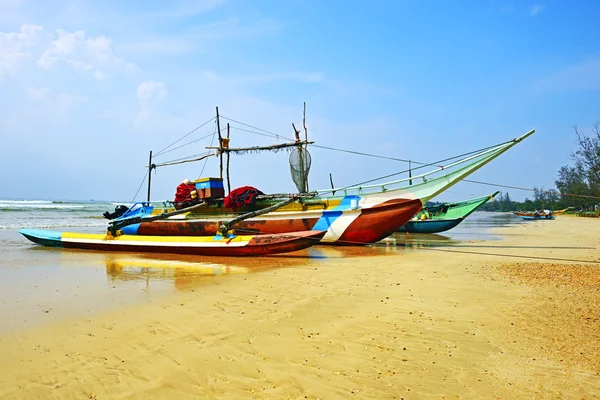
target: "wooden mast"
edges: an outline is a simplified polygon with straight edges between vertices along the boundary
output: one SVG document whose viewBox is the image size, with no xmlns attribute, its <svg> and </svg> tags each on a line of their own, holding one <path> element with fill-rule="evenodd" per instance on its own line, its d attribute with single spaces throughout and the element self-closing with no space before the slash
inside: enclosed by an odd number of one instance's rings
<svg viewBox="0 0 600 400">
<path fill-rule="evenodd" d="M 304 102 L 303 121 L 303 125 L 305 133 L 305 142 L 308 143 L 307 135 L 306 120 L 306 102 Z M 304 177 L 305 187 L 305 192 L 308 192 L 309 188 L 308 183 L 308 171 L 304 169 L 304 164 L 303 166 Z M 303 147 L 307 150 L 307 144 Z"/>
<path fill-rule="evenodd" d="M 148 169 L 149 167 L 148 174 L 148 184 L 147 201 L 150 202 L 151 190 L 151 173 L 153 168 L 152 161 L 152 152 L 151 150 L 149 154 L 149 158 Z"/>
<path fill-rule="evenodd" d="M 230 160 L 230 152 L 227 152 L 226 167 L 227 190 L 227 194 L 231 193 L 230 192 L 230 176 L 229 172 Z M 231 124 L 227 123 L 227 138 L 228 144 L 229 146 L 230 130 L 230 125 Z"/>
<path fill-rule="evenodd" d="M 218 152 L 219 150 L 220 166 L 220 179 L 224 178 L 223 177 L 223 166 L 222 145 L 222 137 L 221 133 L 220 124 L 219 111 L 217 106 L 216 109 L 216 114 L 217 126 L 219 143 Z"/>
</svg>

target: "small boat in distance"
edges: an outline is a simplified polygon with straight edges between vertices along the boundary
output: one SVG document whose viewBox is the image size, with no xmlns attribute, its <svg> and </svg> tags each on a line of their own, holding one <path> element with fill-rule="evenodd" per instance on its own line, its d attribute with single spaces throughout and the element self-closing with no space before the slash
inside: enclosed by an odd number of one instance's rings
<svg viewBox="0 0 600 400">
<path fill-rule="evenodd" d="M 113 236 L 109 233 L 103 234 L 64 232 L 60 232 L 32 229 L 20 229 L 19 232 L 34 243 L 50 247 L 58 247 L 91 250 L 128 252 L 150 252 L 212 256 L 259 256 L 290 252 L 304 249 L 316 244 L 324 236 L 325 231 L 310 231 L 292 232 L 283 234 L 210 236 L 154 236 L 122 235 Z"/>
<path fill-rule="evenodd" d="M 529 212 L 519 211 L 513 212 L 514 215 L 521 217 L 521 219 L 526 220 L 549 219 L 555 219 L 555 217 L 561 215 L 573 207 L 569 207 L 564 209 L 555 211 L 546 209 L 544 210 L 538 209 L 533 212 Z"/>
<path fill-rule="evenodd" d="M 452 203 L 446 203 L 429 207 L 425 207 L 409 221 L 398 230 L 398 232 L 421 233 L 437 233 L 446 231 L 455 227 L 459 224 L 468 216 L 488 201 L 494 198 L 500 192 L 498 191 L 490 195 L 464 201 Z"/>
<path fill-rule="evenodd" d="M 553 220 L 556 218 L 552 215 L 541 214 L 539 215 L 533 215 L 535 216 L 527 215 L 521 215 L 520 217 L 521 219 L 526 221 L 537 220 Z"/>
</svg>

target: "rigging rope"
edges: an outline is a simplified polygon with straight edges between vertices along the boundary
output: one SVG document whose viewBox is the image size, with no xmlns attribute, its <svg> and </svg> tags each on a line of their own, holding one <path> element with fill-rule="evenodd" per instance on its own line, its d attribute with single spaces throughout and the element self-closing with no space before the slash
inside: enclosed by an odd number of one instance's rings
<svg viewBox="0 0 600 400">
<path fill-rule="evenodd" d="M 447 158 L 433 163 L 425 164 L 424 163 L 418 167 L 411 169 L 405 170 L 380 177 L 351 185 L 346 186 L 345 188 L 337 189 L 335 190 L 343 190 L 347 188 L 363 185 L 369 183 L 375 182 L 380 180 L 385 179 L 398 175 L 406 173 L 410 171 L 416 170 L 430 166 L 436 166 L 443 169 L 443 165 L 437 165 L 437 163 L 441 163 L 459 158 L 464 157 L 483 152 L 501 146 L 510 142 L 510 141 L 496 145 L 487 147 L 482 149 L 469 152 L 459 155 Z"/>
<path fill-rule="evenodd" d="M 491 186 L 508 188 L 513 189 L 525 191 L 535 191 L 536 189 L 525 188 L 514 186 L 504 185 L 492 183 L 489 183 L 478 181 L 463 179 L 464 182 L 474 183 L 483 185 L 487 185 Z M 561 196 L 565 196 L 578 197 L 596 199 L 600 199 L 600 197 L 596 196 L 583 195 L 563 193 L 558 192 Z M 539 192 L 546 193 L 552 193 L 552 190 L 538 190 Z"/>
<path fill-rule="evenodd" d="M 179 146 L 166 151 L 163 151 L 159 154 L 153 157 L 154 158 L 161 156 L 168 153 L 179 149 L 186 146 L 204 139 L 214 134 L 212 133 L 209 134 L 202 137 L 187 143 L 183 144 Z"/>
<path fill-rule="evenodd" d="M 277 140 L 282 139 L 280 138 L 287 139 L 284 136 L 275 134 L 268 134 L 257 132 L 233 126 L 231 126 L 231 129 L 234 130 L 234 129 L 240 131 L 246 132 L 258 135 L 268 137 L 272 137 L 276 139 Z M 295 141 L 291 139 L 289 139 L 287 140 L 293 141 Z"/>
<path fill-rule="evenodd" d="M 182 137 L 164 148 L 158 152 L 157 152 L 155 156 L 159 156 L 163 154 L 172 146 L 184 139 L 186 137 L 197 131 L 199 129 L 206 125 L 210 122 L 214 120 L 216 120 L 216 116 L 215 116 L 199 126 L 193 129 L 193 130 L 186 134 Z"/>
<path fill-rule="evenodd" d="M 271 135 L 272 137 L 276 138 L 280 137 L 286 139 L 286 140 L 295 141 L 295 139 L 291 139 L 286 137 L 282 135 L 277 134 L 251 125 L 240 122 L 224 116 L 221 116 L 221 118 L 249 127 L 256 130 L 264 132 Z M 254 133 L 256 132 L 252 132 L 250 133 Z"/>
<path fill-rule="evenodd" d="M 509 141 L 497 145 L 466 153 L 434 162 L 428 163 L 362 152 L 312 144 L 313 147 L 328 150 L 382 159 L 415 164 L 419 166 L 365 181 L 347 186 L 346 187 L 358 186 L 375 182 L 412 171 L 431 166 L 443 168 L 441 164 L 458 158 L 467 156 L 499 146 L 509 143 Z M 256 131 L 233 126 L 229 128 L 237 130 L 267 137 L 271 137 L 277 140 L 283 139 L 293 141 L 294 139 L 248 124 L 236 120 L 225 116 L 219 117 L 252 129 Z M 210 122 L 216 120 L 215 116 L 207 121 L 157 153 L 153 157 L 158 157 L 204 139 L 212 135 L 211 146 L 213 145 L 216 132 L 216 126 L 214 132 L 195 140 L 179 146 L 172 148 L 171 147 Z M 479 184 L 533 192 L 535 189 L 476 181 L 464 179 L 464 182 Z M 567 196 L 594 199 L 600 199 L 598 196 L 594 196 L 560 193 L 561 196 Z M 201 172 L 201 176 L 205 168 L 208 160 L 206 159 Z M 550 193 L 551 191 L 539 190 L 543 193 Z M 172 160 L 174 162 L 182 159 Z"/>
<path fill-rule="evenodd" d="M 215 138 L 217 134 L 217 125 L 215 120 L 215 125 L 213 134 L 212 135 L 211 144 L 210 144 L 212 148 L 212 146 Z M 206 166 L 207 165 L 208 157 L 206 157 L 203 166 L 199 175 L 199 177 L 201 177 Z M 216 118 L 215 119 L 216 121 Z"/>
<path fill-rule="evenodd" d="M 150 171 L 150 169 L 147 169 L 143 179 L 138 188 L 135 194 L 129 204 L 129 208 L 132 206 L 135 201 L 135 199 L 139 193 L 139 192 L 145 181 Z"/>
</svg>

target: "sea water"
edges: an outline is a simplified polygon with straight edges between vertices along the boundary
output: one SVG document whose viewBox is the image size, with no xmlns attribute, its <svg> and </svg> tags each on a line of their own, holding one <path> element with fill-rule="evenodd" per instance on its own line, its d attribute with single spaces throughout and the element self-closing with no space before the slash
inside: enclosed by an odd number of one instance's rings
<svg viewBox="0 0 600 400">
<path fill-rule="evenodd" d="M 107 221 L 102 214 L 107 211 L 112 213 L 116 206 L 124 203 L 107 201 L 79 201 L 57 200 L 40 200 L 0 199 L 0 230 L 27 228 L 47 229 L 52 228 L 87 227 L 106 227 Z"/>
</svg>

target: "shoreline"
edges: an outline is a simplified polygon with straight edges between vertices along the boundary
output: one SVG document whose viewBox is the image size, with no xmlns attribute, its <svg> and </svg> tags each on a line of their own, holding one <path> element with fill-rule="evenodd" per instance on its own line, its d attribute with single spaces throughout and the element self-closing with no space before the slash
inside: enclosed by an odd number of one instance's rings
<svg viewBox="0 0 600 400">
<path fill-rule="evenodd" d="M 413 249 L 383 256 L 362 256 L 321 260 L 247 274 L 235 274 L 208 285 L 195 285 L 137 305 L 120 307 L 88 318 L 76 318 L 0 337 L 2 357 L 6 362 L 0 368 L 0 395 L 4 398 L 68 397 L 113 398 L 149 397 L 204 398 L 406 398 L 597 398 L 600 392 L 599 284 L 600 280 L 600 225 L 597 220 L 562 216 L 552 221 L 492 229 L 503 240 L 471 241 L 450 247 Z"/>
</svg>

